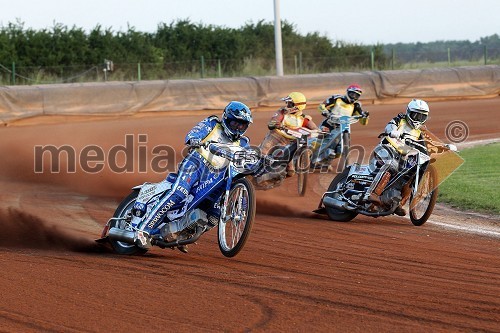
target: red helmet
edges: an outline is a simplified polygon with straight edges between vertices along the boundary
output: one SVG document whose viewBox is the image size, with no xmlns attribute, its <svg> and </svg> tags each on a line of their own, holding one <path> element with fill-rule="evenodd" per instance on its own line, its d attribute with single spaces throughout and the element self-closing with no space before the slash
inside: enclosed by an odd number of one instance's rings
<svg viewBox="0 0 500 333">
<path fill-rule="evenodd" d="M 347 88 L 346 93 L 347 99 L 352 103 L 356 102 L 360 97 L 362 93 L 362 91 L 361 87 L 357 84 L 352 84 Z"/>
</svg>

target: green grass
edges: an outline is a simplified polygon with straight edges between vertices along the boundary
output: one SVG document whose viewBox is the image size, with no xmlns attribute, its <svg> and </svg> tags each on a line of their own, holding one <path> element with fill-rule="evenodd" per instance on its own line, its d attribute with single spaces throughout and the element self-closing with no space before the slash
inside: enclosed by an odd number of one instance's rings
<svg viewBox="0 0 500 333">
<path fill-rule="evenodd" d="M 450 204 L 457 208 L 495 214 L 500 214 L 500 142 L 479 147 L 465 149 L 458 154 L 464 159 L 464 163 L 450 176 L 440 185 L 440 189 L 438 201 Z"/>
</svg>

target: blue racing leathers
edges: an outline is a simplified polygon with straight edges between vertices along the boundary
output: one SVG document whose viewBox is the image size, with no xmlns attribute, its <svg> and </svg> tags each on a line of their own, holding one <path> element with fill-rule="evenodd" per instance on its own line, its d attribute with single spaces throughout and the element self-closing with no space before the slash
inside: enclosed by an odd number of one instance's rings
<svg viewBox="0 0 500 333">
<path fill-rule="evenodd" d="M 185 206 L 187 200 L 192 200 L 190 192 L 218 172 L 227 165 L 227 160 L 222 157 L 214 155 L 207 149 L 203 147 L 198 147 L 191 150 L 180 164 L 177 176 L 170 191 L 165 195 L 155 207 L 152 212 L 154 221 L 161 221 L 167 216 L 169 220 L 173 220 L 186 213 L 178 208 Z M 243 136 L 235 142 L 227 136 L 221 123 L 217 116 L 210 116 L 200 122 L 186 135 L 185 142 L 188 145 L 194 141 L 201 143 L 212 141 L 223 143 L 230 143 L 245 147 L 249 147 L 249 139 Z M 223 189 L 221 189 L 218 195 L 218 199 L 213 202 L 205 202 L 199 207 L 207 212 L 209 222 L 218 221 L 220 214 L 220 208 L 219 204 Z"/>
</svg>

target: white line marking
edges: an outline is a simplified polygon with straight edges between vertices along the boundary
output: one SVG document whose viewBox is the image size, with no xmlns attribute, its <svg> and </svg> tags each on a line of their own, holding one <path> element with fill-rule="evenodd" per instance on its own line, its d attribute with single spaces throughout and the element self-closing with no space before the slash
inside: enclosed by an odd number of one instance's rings
<svg viewBox="0 0 500 333">
<path fill-rule="evenodd" d="M 494 227 L 490 228 L 476 225 L 472 224 L 467 226 L 459 224 L 460 225 L 434 221 L 429 219 L 427 222 L 447 229 L 453 229 L 470 233 L 485 235 L 500 238 L 500 232 L 500 228 L 496 228 Z"/>
</svg>

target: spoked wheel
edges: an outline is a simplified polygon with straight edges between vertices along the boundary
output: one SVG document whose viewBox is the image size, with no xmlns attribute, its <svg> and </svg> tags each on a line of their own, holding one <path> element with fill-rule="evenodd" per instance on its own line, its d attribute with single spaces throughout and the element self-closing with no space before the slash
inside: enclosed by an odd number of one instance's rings
<svg viewBox="0 0 500 333">
<path fill-rule="evenodd" d="M 342 209 L 325 206 L 327 214 L 331 220 L 342 222 L 346 222 L 350 221 L 358 215 L 357 213 Z M 338 189 L 345 183 L 349 173 L 349 169 L 347 167 L 344 171 L 336 176 L 331 183 L 328 189 L 328 192 L 336 191 Z"/>
<path fill-rule="evenodd" d="M 350 151 L 350 134 L 349 132 L 345 132 L 343 133 L 342 134 L 342 150 L 340 159 L 338 165 L 338 171 L 340 172 L 344 170 L 349 164 L 348 156 Z"/>
<path fill-rule="evenodd" d="M 412 192 L 410 199 L 410 219 L 413 224 L 417 226 L 423 225 L 429 218 L 432 212 L 436 202 L 438 194 L 438 177 L 437 172 L 434 166 L 429 165 L 421 177 L 415 196 Z"/>
<path fill-rule="evenodd" d="M 226 217 L 220 221 L 218 227 L 218 241 L 220 250 L 223 255 L 227 257 L 232 257 L 239 253 L 249 237 L 255 216 L 256 206 L 255 191 L 253 185 L 244 177 L 233 182 L 226 207 Z"/>
<path fill-rule="evenodd" d="M 311 152 L 309 148 L 305 148 L 298 151 L 297 154 L 296 165 L 295 167 L 297 175 L 298 181 L 298 192 L 299 196 L 304 196 L 306 192 L 307 180 L 310 167 Z"/>
<path fill-rule="evenodd" d="M 127 216 L 129 216 L 138 195 L 139 191 L 134 191 L 126 197 L 120 204 L 117 208 L 112 218 L 120 218 L 115 220 L 111 221 L 109 227 L 115 227 L 121 229 L 127 230 L 131 230 L 125 220 Z M 124 255 L 143 254 L 148 251 L 133 244 L 131 244 L 120 241 L 109 239 L 111 245 L 116 253 Z"/>
</svg>

